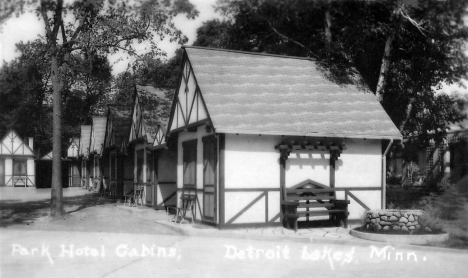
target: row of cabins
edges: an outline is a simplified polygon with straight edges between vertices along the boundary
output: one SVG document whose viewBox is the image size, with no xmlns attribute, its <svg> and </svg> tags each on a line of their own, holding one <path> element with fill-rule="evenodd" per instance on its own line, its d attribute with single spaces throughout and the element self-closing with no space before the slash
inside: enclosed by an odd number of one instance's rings
<svg viewBox="0 0 468 278">
<path fill-rule="evenodd" d="M 364 86 L 353 84 L 338 84 L 311 59 L 196 47 L 184 47 L 182 69 L 169 116 L 161 110 L 162 92 L 138 86 L 135 94 L 133 107 L 110 105 L 106 117 L 94 118 L 92 126 L 82 126 L 77 158 L 83 183 L 89 184 L 104 182 L 120 200 L 137 185 L 145 186 L 143 201 L 145 205 L 160 209 L 176 205 L 182 192 L 188 187 L 197 193 L 195 221 L 224 228 L 280 225 L 281 190 L 308 182 L 335 189 L 337 199 L 349 200 L 350 219 L 360 219 L 363 210 L 385 208 L 385 157 L 393 142 L 402 140 L 402 136 L 373 94 Z"/>
</svg>

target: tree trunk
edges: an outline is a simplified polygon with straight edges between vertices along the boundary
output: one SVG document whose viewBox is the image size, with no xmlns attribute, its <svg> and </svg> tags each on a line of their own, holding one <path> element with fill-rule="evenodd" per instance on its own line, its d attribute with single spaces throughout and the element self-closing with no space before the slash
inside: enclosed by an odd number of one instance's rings
<svg viewBox="0 0 468 278">
<path fill-rule="evenodd" d="M 332 25 L 331 21 L 330 8 L 330 1 L 328 1 L 327 6 L 325 12 L 325 21 L 324 26 L 325 24 L 325 36 L 327 44 L 330 44 L 332 40 L 331 25 Z"/>
<path fill-rule="evenodd" d="M 404 132 L 403 131 L 407 122 L 410 117 L 411 112 L 413 107 L 413 103 L 415 102 L 415 98 L 411 98 L 409 101 L 409 102 L 405 111 L 405 117 L 401 124 L 399 128 L 400 132 Z"/>
<path fill-rule="evenodd" d="M 51 60 L 51 72 L 53 91 L 53 150 L 52 179 L 51 202 L 50 216 L 53 218 L 61 218 L 65 213 L 63 207 L 62 177 L 61 152 L 61 133 L 62 103 L 61 98 L 62 84 L 59 72 L 58 58 L 56 53 L 53 53 Z"/>
<path fill-rule="evenodd" d="M 392 34 L 387 37 L 387 38 L 384 51 L 379 77 L 376 90 L 376 95 L 380 103 L 382 103 L 383 99 L 384 91 L 387 79 L 388 69 L 389 71 L 390 60 L 394 35 Z"/>
</svg>

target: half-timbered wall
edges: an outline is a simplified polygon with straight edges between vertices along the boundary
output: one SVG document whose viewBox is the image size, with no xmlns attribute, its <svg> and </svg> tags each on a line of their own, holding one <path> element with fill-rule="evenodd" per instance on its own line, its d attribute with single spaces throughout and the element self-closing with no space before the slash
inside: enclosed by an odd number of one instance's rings
<svg viewBox="0 0 468 278">
<path fill-rule="evenodd" d="M 267 225 L 279 222 L 280 202 L 280 179 L 279 152 L 275 150 L 275 146 L 280 143 L 282 138 L 279 136 L 269 136 L 247 135 L 226 134 L 225 139 L 225 157 L 224 164 L 225 174 L 224 198 L 225 202 L 224 209 L 224 219 L 226 225 L 250 224 L 262 224 Z"/>
<path fill-rule="evenodd" d="M 287 138 L 279 136 L 267 136 L 226 134 L 225 145 L 225 154 L 224 215 L 225 225 L 243 225 L 247 223 L 268 225 L 279 221 L 280 195 L 280 179 L 279 152 L 274 147 L 283 141 L 298 140 L 298 138 Z M 382 204 L 381 187 L 382 152 L 380 140 L 347 139 L 338 141 L 345 143 L 347 148 L 342 153 L 335 163 L 334 180 L 334 186 L 337 192 L 337 198 L 350 200 L 350 219 L 359 219 L 364 209 L 380 209 Z M 319 182 L 330 187 L 331 178 L 330 153 L 325 151 L 296 150 L 291 153 L 286 161 L 285 182 L 287 188 L 302 181 L 309 179 Z"/>
<path fill-rule="evenodd" d="M 70 145 L 67 150 L 67 157 L 70 158 L 74 158 L 78 157 L 78 149 L 79 147 L 77 143 L 78 140 L 76 139 L 72 139 L 70 143 Z"/>
<path fill-rule="evenodd" d="M 170 130 L 173 131 L 202 121 L 208 119 L 208 114 L 203 99 L 203 97 L 196 82 L 196 78 L 191 67 L 190 63 L 186 58 L 185 62 L 179 88 L 176 94 L 176 97 L 174 101 L 175 108 Z"/>
<path fill-rule="evenodd" d="M 33 152 L 29 145 L 24 142 L 14 131 L 10 131 L 0 140 L 0 158 L 3 162 L 0 162 L 0 167 L 3 167 L 0 171 L 0 186 L 35 186 L 35 168 Z"/>
<path fill-rule="evenodd" d="M 135 102 L 132 117 L 132 122 L 130 132 L 129 142 L 130 142 L 137 139 L 141 137 L 145 137 L 146 135 L 146 131 L 144 125 L 141 108 L 139 101 L 138 95 L 136 95 L 135 100 Z"/>
</svg>

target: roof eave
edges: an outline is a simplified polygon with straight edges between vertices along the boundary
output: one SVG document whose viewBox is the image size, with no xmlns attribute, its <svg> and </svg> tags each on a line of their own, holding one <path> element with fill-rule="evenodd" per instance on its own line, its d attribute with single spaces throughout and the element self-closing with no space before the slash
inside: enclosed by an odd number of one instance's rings
<svg viewBox="0 0 468 278">
<path fill-rule="evenodd" d="M 241 130 L 217 129 L 216 128 L 216 133 L 239 134 L 269 135 L 293 136 L 323 137 L 330 137 L 350 139 L 375 139 L 382 140 L 380 139 L 389 140 L 395 140 L 402 141 L 404 136 L 394 136 L 388 135 L 390 136 L 377 135 L 367 134 L 369 135 L 361 134 L 341 134 L 333 133 L 335 134 L 323 133 L 312 133 L 290 132 L 286 132 L 264 131 Z"/>
</svg>

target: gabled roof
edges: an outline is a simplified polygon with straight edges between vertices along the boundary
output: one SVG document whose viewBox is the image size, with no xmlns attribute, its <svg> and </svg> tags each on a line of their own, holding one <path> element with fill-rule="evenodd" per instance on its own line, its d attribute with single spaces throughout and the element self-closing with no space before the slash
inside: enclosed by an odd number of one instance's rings
<svg viewBox="0 0 468 278">
<path fill-rule="evenodd" d="M 93 117 L 93 123 L 91 131 L 91 135 L 90 152 L 96 152 L 97 154 L 101 154 L 102 149 L 104 141 L 106 129 L 106 125 L 107 121 L 106 117 Z"/>
<path fill-rule="evenodd" d="M 373 94 L 366 88 L 354 85 L 339 85 L 331 81 L 315 62 L 308 59 L 273 55 L 194 47 L 185 47 L 186 54 L 209 114 L 209 118 L 218 133 L 274 134 L 283 135 L 323 136 L 369 138 L 390 138 L 401 139 L 401 134 Z"/>
<path fill-rule="evenodd" d="M 135 125 L 136 128 L 144 128 L 141 130 L 143 134 L 139 134 L 136 136 L 140 137 L 141 135 L 146 136 L 147 143 L 153 143 L 156 137 L 158 130 L 158 124 L 164 122 L 168 122 L 168 117 L 167 113 L 163 109 L 164 104 L 169 101 L 166 98 L 166 93 L 162 90 L 149 85 L 144 86 L 136 85 L 136 92 L 134 104 L 134 109 L 133 113 L 135 113 L 135 109 L 140 109 L 141 115 L 141 121 L 142 127 Z M 136 129 L 136 133 L 139 133 L 140 131 Z M 136 119 L 137 121 L 140 119 Z"/>
<path fill-rule="evenodd" d="M 132 108 L 131 106 L 115 105 L 108 105 L 107 124 L 107 129 L 105 141 L 105 147 L 109 147 L 114 146 L 121 147 L 122 143 L 126 143 L 131 125 L 132 120 L 131 116 Z"/>
<path fill-rule="evenodd" d="M 51 151 L 45 155 L 38 160 L 52 160 L 53 156 L 53 152 Z"/>
<path fill-rule="evenodd" d="M 18 134 L 15 130 L 8 130 L 5 135 L 0 137 L 0 155 L 17 156 L 34 156 L 33 150 L 29 146 Z"/>
<path fill-rule="evenodd" d="M 83 125 L 80 127 L 81 129 L 80 144 L 79 151 L 79 155 L 86 157 L 89 155 L 89 151 L 91 134 L 91 127 L 90 125 L 86 126 Z"/>
<path fill-rule="evenodd" d="M 75 158 L 79 156 L 79 138 L 71 138 L 68 145 L 66 158 Z"/>
</svg>

